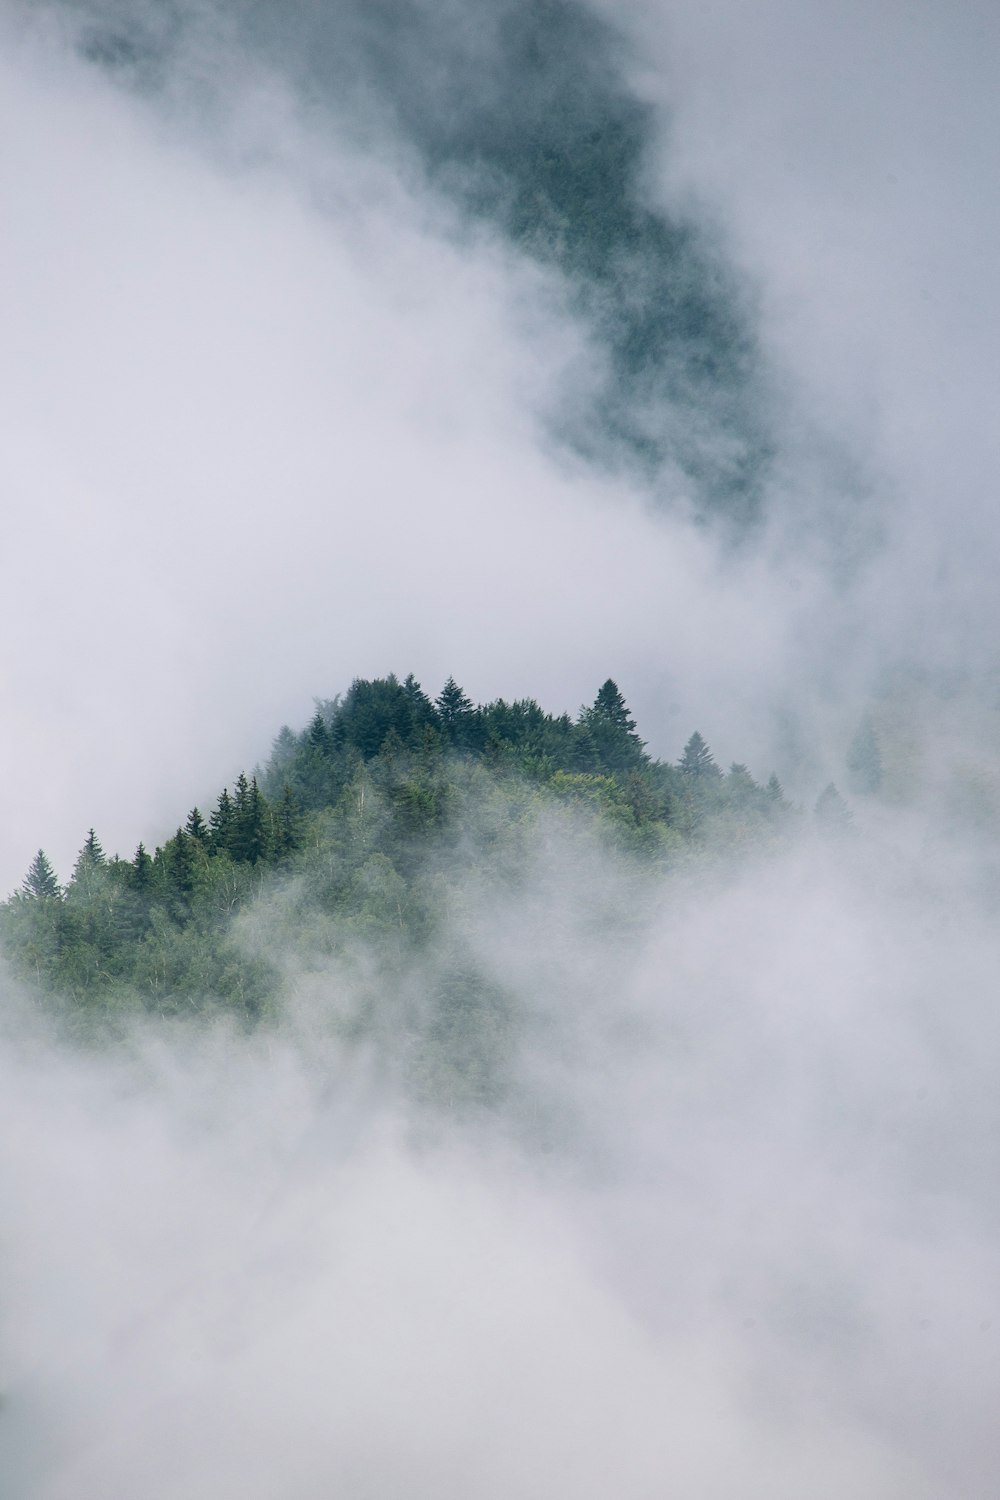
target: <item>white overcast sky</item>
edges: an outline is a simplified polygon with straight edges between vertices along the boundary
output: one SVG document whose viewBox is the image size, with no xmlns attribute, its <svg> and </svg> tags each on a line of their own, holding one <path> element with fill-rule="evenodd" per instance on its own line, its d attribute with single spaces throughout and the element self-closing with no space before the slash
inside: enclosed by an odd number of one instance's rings
<svg viewBox="0 0 1000 1500">
<path fill-rule="evenodd" d="M 749 556 L 727 558 L 704 530 L 650 508 L 626 479 L 592 474 L 544 440 L 541 417 L 550 387 L 583 371 L 593 352 L 559 314 L 558 288 L 485 234 L 456 234 L 445 207 L 316 126 L 276 78 L 242 72 L 223 88 L 212 128 L 121 91 L 12 0 L 0 5 L 0 194 L 0 392 L 4 597 L 2 756 L 5 830 L 0 886 L 13 888 L 41 843 L 64 878 L 89 826 L 122 854 L 166 836 L 190 806 L 266 755 L 274 732 L 361 675 L 414 671 L 433 694 L 451 672 L 474 698 L 535 695 L 549 708 L 576 710 L 610 673 L 620 682 L 655 752 L 672 758 L 698 726 L 719 754 L 768 774 L 768 706 L 786 690 L 800 696 L 838 661 L 834 694 L 864 693 L 873 671 L 905 641 L 917 655 L 945 661 L 993 651 L 998 317 L 996 76 L 999 22 L 988 4 L 649 3 L 606 7 L 636 33 L 645 65 L 635 85 L 659 107 L 663 130 L 649 192 L 712 218 L 758 299 L 760 331 L 796 411 L 858 460 L 886 543 L 849 589 L 825 571 L 796 520 L 838 503 L 791 440 L 767 542 Z"/>
</svg>

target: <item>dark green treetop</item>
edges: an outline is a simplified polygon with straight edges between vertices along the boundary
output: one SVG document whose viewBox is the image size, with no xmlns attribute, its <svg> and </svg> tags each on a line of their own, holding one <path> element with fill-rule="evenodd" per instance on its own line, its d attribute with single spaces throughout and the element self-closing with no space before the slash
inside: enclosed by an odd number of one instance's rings
<svg viewBox="0 0 1000 1500">
<path fill-rule="evenodd" d="M 696 778 L 719 777 L 721 773 L 706 742 L 697 730 L 690 738 L 686 744 L 679 763 L 680 770 L 686 774 Z"/>
<path fill-rule="evenodd" d="M 606 772 L 628 773 L 646 763 L 643 742 L 636 733 L 636 724 L 616 683 L 610 677 L 602 685 L 591 708 L 582 708 L 577 722 L 581 735 L 581 762 L 593 757 L 595 769 Z"/>
<path fill-rule="evenodd" d="M 27 873 L 21 889 L 23 894 L 30 897 L 47 898 L 58 898 L 61 894 L 59 885 L 53 870 L 43 850 L 39 849 Z"/>
<path fill-rule="evenodd" d="M 189 813 L 185 826 L 185 832 L 192 838 L 203 844 L 207 844 L 210 832 L 199 809 L 196 805 Z"/>
<path fill-rule="evenodd" d="M 450 675 L 435 703 L 442 732 L 447 743 L 459 748 L 465 748 L 469 739 L 469 731 L 474 714 L 474 706 L 471 700 Z"/>
</svg>

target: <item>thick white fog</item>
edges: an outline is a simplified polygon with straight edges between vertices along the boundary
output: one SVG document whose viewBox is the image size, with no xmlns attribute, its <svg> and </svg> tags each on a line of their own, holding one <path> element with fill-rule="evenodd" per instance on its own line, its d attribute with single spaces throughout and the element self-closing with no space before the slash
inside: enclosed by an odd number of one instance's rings
<svg viewBox="0 0 1000 1500">
<path fill-rule="evenodd" d="M 998 23 L 992 6 L 635 2 L 594 7 L 632 42 L 629 84 L 649 106 L 647 201 L 698 223 L 740 290 L 759 345 L 770 454 L 756 526 L 734 540 L 678 468 L 601 461 L 560 436 L 564 409 L 588 409 L 611 358 L 564 275 L 451 198 L 404 136 L 338 114 L 299 67 L 306 7 L 290 6 L 281 43 L 253 46 L 248 3 L 32 5 L 0 0 L 0 305 L 6 643 L 3 679 L 4 892 L 16 888 L 40 843 L 65 879 L 89 826 L 125 856 L 171 829 L 354 677 L 414 672 L 432 696 L 451 673 L 476 701 L 526 696 L 573 714 L 613 672 L 654 755 L 675 760 L 692 729 L 811 807 L 873 702 L 908 752 L 884 805 L 857 808 L 853 840 L 800 846 L 723 875 L 664 881 L 626 950 L 594 916 L 629 905 L 621 871 L 597 848 L 558 835 L 505 909 L 471 891 L 463 931 L 480 962 L 517 996 L 524 1022 L 510 1098 L 487 1119 L 430 1109 L 407 1089 L 406 1036 L 388 1005 L 379 1056 L 335 1040 L 358 978 L 283 945 L 289 988 L 283 1020 L 249 1038 L 220 1026 L 142 1023 L 114 1055 L 72 1047 L 5 978 L 0 1033 L 0 1148 L 7 1210 L 0 1240 L 0 1490 L 12 1500 L 572 1496 L 978 1500 L 996 1489 L 995 1413 L 1000 1399 L 995 873 L 989 827 L 945 826 L 938 794 L 957 785 L 996 815 L 996 514 Z M 127 77 L 108 49 L 124 19 L 182 40 Z M 373 5 L 376 29 L 400 13 Z"/>
<path fill-rule="evenodd" d="M 987 914 L 930 874 L 918 883 L 882 849 L 808 847 L 728 880 L 667 887 L 632 942 L 610 944 L 593 920 L 597 885 L 606 909 L 630 897 L 598 850 L 556 834 L 520 892 L 488 911 L 471 896 L 465 929 L 480 958 L 515 993 L 522 1017 L 512 1093 L 487 1115 L 414 1102 L 392 1079 L 406 1076 L 405 1001 L 386 993 L 386 1035 L 376 1057 L 336 1040 L 329 1021 L 355 1004 L 347 970 L 308 964 L 292 987 L 284 1021 L 249 1040 L 221 1027 L 143 1024 L 117 1053 L 68 1053 L 6 992 L 0 1141 L 10 1215 L 4 1237 L 4 1493 L 17 1497 L 400 1495 L 692 1494 L 724 1497 L 983 1495 L 993 1482 L 998 1381 L 995 1018 L 996 935 Z"/>
</svg>

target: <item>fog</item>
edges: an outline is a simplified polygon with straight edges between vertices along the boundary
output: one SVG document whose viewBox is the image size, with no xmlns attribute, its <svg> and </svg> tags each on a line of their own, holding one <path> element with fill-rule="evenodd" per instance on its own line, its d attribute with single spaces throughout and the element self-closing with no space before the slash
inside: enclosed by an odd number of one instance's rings
<svg viewBox="0 0 1000 1500">
<path fill-rule="evenodd" d="M 219 1023 L 139 1022 L 112 1048 L 72 1048 L 5 992 L 2 1158 L 11 1213 L 4 1237 L 4 1492 L 16 1497 L 225 1495 L 605 1493 L 734 1496 L 983 1494 L 995 1470 L 996 1340 L 996 937 L 987 909 L 959 895 L 952 875 L 920 874 L 881 846 L 804 844 L 740 872 L 669 881 L 622 930 L 636 891 L 599 844 L 555 826 L 520 886 L 500 901 L 487 879 L 472 888 L 455 931 L 513 998 L 517 1022 L 502 1088 L 484 1108 L 462 1095 L 463 1073 L 419 1087 L 428 1035 L 415 1020 L 431 970 L 383 989 L 369 1045 L 344 1021 L 365 1003 L 357 965 L 318 958 L 301 939 L 290 953 L 283 1017 L 247 1038 Z M 246 941 L 277 942 L 285 898 L 247 915 Z"/>
<path fill-rule="evenodd" d="M 243 941 L 273 944 L 287 971 L 281 1016 L 258 1032 L 144 1020 L 108 1050 L 74 1044 L 4 979 L 0 1102 L 8 1219 L 1 1242 L 0 1471 L 10 1498 L 507 1495 L 980 1497 L 993 1482 L 998 1388 L 995 1047 L 995 547 L 997 347 L 995 17 L 990 7 L 635 3 L 537 8 L 564 50 L 529 47 L 533 10 L 468 5 L 4 4 L 0 6 L 2 413 L 7 641 L 2 689 L 6 890 L 42 843 L 64 877 L 89 826 L 126 857 L 266 755 L 273 734 L 361 676 L 413 671 L 433 694 L 451 673 L 476 700 L 525 697 L 574 713 L 613 672 L 654 755 L 675 760 L 693 728 L 764 779 L 773 767 L 807 810 L 843 762 L 861 713 L 873 710 L 896 749 L 884 801 L 857 806 L 854 839 L 825 843 L 812 829 L 770 857 L 661 880 L 622 927 L 636 895 L 608 851 L 559 825 L 515 895 L 471 890 L 455 931 L 517 1002 L 518 1037 L 503 1098 L 482 1113 L 414 1086 L 414 1014 L 427 974 L 384 996 L 382 1030 L 363 1047 L 346 1040 L 365 985 L 288 934 L 287 892 L 244 920 Z M 532 219 L 533 171 L 594 116 L 630 174 L 628 234 Z"/>
</svg>

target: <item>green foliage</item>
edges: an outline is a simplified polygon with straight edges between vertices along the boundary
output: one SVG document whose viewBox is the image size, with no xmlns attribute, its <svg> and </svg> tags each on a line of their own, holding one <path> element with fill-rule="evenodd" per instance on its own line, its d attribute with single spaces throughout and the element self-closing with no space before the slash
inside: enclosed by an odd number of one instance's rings
<svg viewBox="0 0 1000 1500">
<path fill-rule="evenodd" d="M 436 702 L 439 724 L 446 743 L 457 748 L 469 748 L 473 739 L 475 715 L 472 702 L 450 675 Z"/>
<path fill-rule="evenodd" d="M 266 768 L 222 790 L 207 822 L 196 807 L 151 856 L 141 842 L 132 860 L 108 860 L 90 829 L 65 894 L 40 850 L 20 890 L 0 910 L 6 949 L 21 975 L 92 1015 L 132 1008 L 183 1014 L 224 1006 L 250 1025 L 276 1003 L 282 982 L 277 955 L 310 950 L 358 967 L 354 986 L 369 994 L 368 1026 L 387 987 L 398 989 L 415 965 L 434 965 L 429 1014 L 420 1021 L 426 1081 L 456 1100 L 485 1102 L 501 1084 L 511 1043 L 511 998 L 454 946 L 456 916 L 475 890 L 490 904 L 521 885 L 551 836 L 596 841 L 619 867 L 645 871 L 720 849 L 759 848 L 778 836 L 790 809 L 775 778 L 762 788 L 741 764 L 722 776 L 700 734 L 692 736 L 677 767 L 649 759 L 619 687 L 609 678 L 577 719 L 548 714 L 532 699 L 475 706 L 451 677 L 433 704 L 413 677 L 355 680 L 344 698 L 321 701 L 306 729 L 281 730 Z"/>
<path fill-rule="evenodd" d="M 646 762 L 643 743 L 635 732 L 635 722 L 630 716 L 624 699 L 615 682 L 609 678 L 601 687 L 591 708 L 581 708 L 578 725 L 595 768 L 605 773 L 627 773 L 640 767 Z"/>
<path fill-rule="evenodd" d="M 40 899 L 51 898 L 58 898 L 60 894 L 60 887 L 50 864 L 43 850 L 40 848 L 28 871 L 22 886 L 22 893 L 26 896 Z"/>
<path fill-rule="evenodd" d="M 707 744 L 700 733 L 696 731 L 690 738 L 684 748 L 679 765 L 684 774 L 696 781 L 705 781 L 709 779 L 719 777 L 721 773 Z"/>
</svg>

